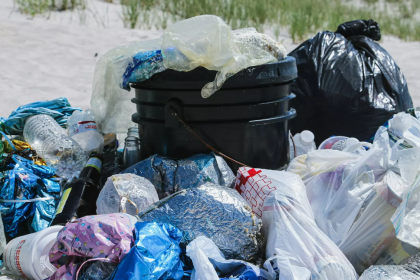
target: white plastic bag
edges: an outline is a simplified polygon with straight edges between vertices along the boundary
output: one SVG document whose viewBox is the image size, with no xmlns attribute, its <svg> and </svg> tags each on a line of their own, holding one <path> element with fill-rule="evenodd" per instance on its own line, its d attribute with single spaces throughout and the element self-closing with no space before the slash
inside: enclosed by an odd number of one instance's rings
<svg viewBox="0 0 420 280">
<path fill-rule="evenodd" d="M 302 280 L 359 279 L 352 266 L 337 246 L 317 227 L 306 193 L 305 186 L 299 176 L 288 172 L 268 170 L 263 170 L 241 167 L 238 172 L 236 188 L 249 203 L 257 216 L 262 215 L 263 225 L 262 231 L 267 240 L 266 253 L 267 260 L 263 266 L 271 273 L 278 274 L 279 280 Z"/>
<path fill-rule="evenodd" d="M 245 267 L 251 270 L 255 276 L 262 280 L 274 280 L 274 278 L 263 269 L 261 269 L 254 265 L 241 260 L 226 260 L 223 254 L 214 243 L 211 239 L 203 236 L 199 236 L 190 243 L 188 245 L 186 249 L 186 253 L 191 259 L 194 265 L 194 269 L 190 280 L 220 280 L 217 271 L 225 276 L 234 273 L 238 268 Z"/>
<path fill-rule="evenodd" d="M 409 114 L 404 112 L 401 112 L 393 116 L 393 118 L 389 120 L 389 130 L 391 133 L 391 139 L 395 144 L 396 139 L 392 139 L 392 135 L 400 139 L 403 139 L 406 145 L 408 144 L 409 147 L 420 147 L 420 121 L 416 118 Z"/>
<path fill-rule="evenodd" d="M 420 162 L 420 150 L 416 149 L 406 150 L 400 150 L 396 144 L 391 149 L 387 130 L 382 126 L 377 132 L 374 143 L 371 149 L 358 159 L 351 161 L 345 161 L 332 172 L 328 165 L 324 165 L 322 161 L 317 165 L 315 160 L 312 164 L 316 166 L 325 166 L 325 173 L 318 169 L 320 173 L 316 176 L 312 177 L 305 181 L 308 197 L 315 216 L 315 220 L 320 229 L 335 242 L 356 268 L 359 273 L 376 262 L 381 254 L 395 238 L 395 234 L 389 220 L 400 203 L 403 196 L 415 178 Z M 306 162 L 310 161 L 312 153 L 310 153 Z"/>
<path fill-rule="evenodd" d="M 155 188 L 151 182 L 145 178 L 132 174 L 128 173 L 126 174 L 117 174 L 109 177 L 100 193 L 96 202 L 98 215 L 123 212 L 135 216 L 150 205 L 160 200 L 159 199 Z"/>
</svg>

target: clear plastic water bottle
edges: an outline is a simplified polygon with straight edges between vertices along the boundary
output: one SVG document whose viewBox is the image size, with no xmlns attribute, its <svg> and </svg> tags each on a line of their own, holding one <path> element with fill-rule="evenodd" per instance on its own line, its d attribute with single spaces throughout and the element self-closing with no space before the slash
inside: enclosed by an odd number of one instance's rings
<svg viewBox="0 0 420 280">
<path fill-rule="evenodd" d="M 316 150 L 316 145 L 314 141 L 315 136 L 314 135 L 311 131 L 305 130 L 293 136 L 294 144 L 293 143 L 291 139 L 289 140 L 290 144 L 290 160 L 291 160 L 296 157 L 305 154 L 309 153 L 308 152 Z M 296 154 L 295 156 L 294 150 L 294 146 L 295 144 L 296 148 Z"/>
<path fill-rule="evenodd" d="M 56 174 L 64 178 L 69 179 L 74 173 L 82 170 L 88 158 L 87 157 L 84 151 L 77 142 L 67 136 L 65 130 L 61 128 L 55 120 L 51 116 L 45 115 L 36 115 L 28 118 L 26 121 L 23 133 L 26 140 L 48 164 L 56 170 Z"/>
<path fill-rule="evenodd" d="M 78 111 L 74 111 L 70 117 L 67 122 L 67 127 L 68 135 L 79 144 L 89 156 L 92 152 L 102 153 L 104 147 L 104 143 L 103 136 L 97 131 L 97 127 L 92 110 L 88 109 L 83 112 Z"/>
</svg>

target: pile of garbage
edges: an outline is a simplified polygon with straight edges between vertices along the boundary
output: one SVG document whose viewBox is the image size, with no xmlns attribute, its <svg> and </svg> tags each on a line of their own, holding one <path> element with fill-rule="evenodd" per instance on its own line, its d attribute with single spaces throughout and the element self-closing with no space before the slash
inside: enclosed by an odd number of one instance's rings
<svg viewBox="0 0 420 280">
<path fill-rule="evenodd" d="M 226 160 L 235 160 L 216 151 L 176 160 L 158 154 L 144 159 L 141 154 L 141 127 L 130 126 L 131 111 L 122 111 L 127 97 L 112 104 L 132 82 L 144 81 L 156 73 L 170 69 L 188 71 L 200 66 L 218 71 L 214 82 L 205 86 L 202 91 L 203 97 L 210 97 L 232 75 L 247 67 L 284 59 L 286 55 L 285 49 L 271 38 L 252 29 L 231 30 L 220 18 L 213 16 L 200 16 L 170 26 L 160 39 L 113 49 L 98 62 L 95 75 L 92 110 L 71 107 L 66 97 L 19 106 L 7 119 L 0 118 L 0 279 L 77 280 L 191 279 L 286 280 L 420 279 L 420 109 L 397 110 L 391 101 L 385 109 L 394 112 L 391 117 L 375 128 L 374 136 L 360 139 L 351 134 L 319 139 L 317 134 L 305 129 L 287 139 L 290 161 L 285 171 L 246 166 L 232 171 Z M 344 24 L 339 28 L 340 34 L 354 35 L 351 28 L 374 24 L 368 20 Z M 312 49 L 304 44 L 293 52 L 298 54 Z"/>
</svg>

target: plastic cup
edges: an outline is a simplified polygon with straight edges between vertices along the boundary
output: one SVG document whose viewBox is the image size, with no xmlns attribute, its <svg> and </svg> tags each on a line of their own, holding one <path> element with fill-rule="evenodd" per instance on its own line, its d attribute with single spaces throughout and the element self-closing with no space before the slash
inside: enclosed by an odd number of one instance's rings
<svg viewBox="0 0 420 280">
<path fill-rule="evenodd" d="M 20 275 L 28 279 L 41 280 L 48 278 L 57 270 L 49 261 L 49 252 L 56 240 L 58 233 L 64 226 L 53 226 L 32 234 L 17 237 L 8 243 L 4 257 L 4 260 L 7 270 L 17 275 Z"/>
</svg>

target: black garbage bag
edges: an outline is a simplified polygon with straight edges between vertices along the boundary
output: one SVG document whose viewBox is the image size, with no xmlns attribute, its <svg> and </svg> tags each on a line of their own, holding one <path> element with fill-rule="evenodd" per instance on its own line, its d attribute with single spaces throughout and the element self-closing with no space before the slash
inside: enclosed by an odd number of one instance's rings
<svg viewBox="0 0 420 280">
<path fill-rule="evenodd" d="M 314 37 L 304 42 L 288 55 L 296 58 L 297 66 L 299 75 L 292 87 L 292 92 L 296 94 L 296 98 L 291 101 L 291 106 L 297 110 L 297 117 L 291 123 L 292 133 L 298 133 L 305 129 L 313 132 L 318 145 L 328 137 L 335 135 L 355 137 L 362 141 L 368 139 L 383 124 L 395 114 L 406 109 L 413 107 L 406 81 L 400 69 L 387 51 L 373 40 L 380 40 L 380 31 L 378 23 L 372 20 L 357 20 L 341 24 L 336 32 L 326 31 L 319 33 Z"/>
</svg>

